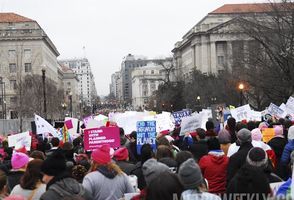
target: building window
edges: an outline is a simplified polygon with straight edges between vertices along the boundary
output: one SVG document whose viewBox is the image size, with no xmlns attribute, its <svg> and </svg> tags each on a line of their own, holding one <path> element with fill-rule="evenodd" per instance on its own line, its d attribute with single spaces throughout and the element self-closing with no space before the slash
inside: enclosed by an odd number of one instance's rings
<svg viewBox="0 0 294 200">
<path fill-rule="evenodd" d="M 31 49 L 24 49 L 24 57 L 26 58 L 30 58 L 31 56 Z"/>
<path fill-rule="evenodd" d="M 151 70 L 151 74 L 154 74 L 154 70 Z"/>
<path fill-rule="evenodd" d="M 17 97 L 10 97 L 10 103 L 12 104 L 16 104 L 17 102 Z"/>
<path fill-rule="evenodd" d="M 143 69 L 143 75 L 147 74 L 146 73 L 145 69 L 144 71 Z"/>
<path fill-rule="evenodd" d="M 8 52 L 9 58 L 15 58 L 16 52 L 15 50 L 9 50 Z"/>
<path fill-rule="evenodd" d="M 10 89 L 13 90 L 17 89 L 17 87 L 16 80 L 10 80 Z"/>
<path fill-rule="evenodd" d="M 70 86 L 72 84 L 69 82 L 67 82 L 67 85 Z"/>
<path fill-rule="evenodd" d="M 31 72 L 32 70 L 32 68 L 31 63 L 25 63 L 25 72 Z"/>
<path fill-rule="evenodd" d="M 218 56 L 217 59 L 218 65 L 223 66 L 224 64 L 224 56 Z"/>
<path fill-rule="evenodd" d="M 16 73 L 16 64 L 14 63 L 10 63 L 9 65 L 9 69 L 10 73 Z"/>
</svg>

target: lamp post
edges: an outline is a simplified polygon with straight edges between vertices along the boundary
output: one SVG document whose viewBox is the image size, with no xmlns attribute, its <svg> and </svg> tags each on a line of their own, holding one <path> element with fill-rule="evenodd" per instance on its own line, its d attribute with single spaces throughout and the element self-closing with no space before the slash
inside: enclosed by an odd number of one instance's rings
<svg viewBox="0 0 294 200">
<path fill-rule="evenodd" d="M 243 104 L 243 96 L 244 84 L 242 83 L 240 83 L 238 87 L 240 91 L 240 106 L 244 105 Z"/>
<path fill-rule="evenodd" d="M 44 103 L 43 101 L 44 105 L 44 118 L 47 119 L 47 115 L 46 100 L 46 96 L 45 81 L 45 71 L 46 73 L 45 69 L 42 69 L 42 74 L 43 88 L 43 93 Z"/>
<path fill-rule="evenodd" d="M 2 103 L 1 101 L 2 109 L 2 119 L 5 119 L 5 111 L 4 113 L 5 107 L 4 103 L 5 101 L 5 91 L 4 93 L 5 87 L 5 83 L 1 80 L 3 79 L 0 80 L 1 88 L 2 98 L 1 99 Z"/>
<path fill-rule="evenodd" d="M 70 109 L 70 116 L 73 117 L 73 112 L 72 99 L 72 92 L 69 93 Z"/>
<path fill-rule="evenodd" d="M 65 111 L 67 107 L 66 103 L 62 103 L 61 105 L 63 110 L 63 119 L 65 116 Z"/>
</svg>

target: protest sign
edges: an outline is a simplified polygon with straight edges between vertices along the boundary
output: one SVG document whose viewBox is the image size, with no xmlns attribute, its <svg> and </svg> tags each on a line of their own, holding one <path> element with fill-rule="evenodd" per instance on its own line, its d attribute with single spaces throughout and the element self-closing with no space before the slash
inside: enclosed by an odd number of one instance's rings
<svg viewBox="0 0 294 200">
<path fill-rule="evenodd" d="M 288 114 L 294 114 L 294 99 L 291 95 L 287 101 L 286 106 L 286 107 Z"/>
<path fill-rule="evenodd" d="M 88 124 L 91 119 L 93 119 L 93 116 L 91 115 L 86 117 L 83 119 L 84 124 L 87 129 L 88 125 Z"/>
<path fill-rule="evenodd" d="M 89 150 L 91 151 L 96 149 L 100 146 L 104 144 L 109 144 L 112 148 L 116 148 L 120 147 L 120 139 L 119 128 L 117 127 L 103 127 L 99 128 L 85 129 L 84 134 L 84 146 L 85 150 Z"/>
<path fill-rule="evenodd" d="M 251 110 L 249 117 L 249 120 L 254 121 L 261 121 L 262 117 L 262 113 L 257 111 Z"/>
<path fill-rule="evenodd" d="M 25 132 L 9 136 L 8 137 L 8 143 L 9 147 L 15 147 L 15 149 L 19 149 L 20 148 L 25 147 L 27 151 L 30 151 L 31 145 L 31 137 L 28 131 L 26 132 Z"/>
<path fill-rule="evenodd" d="M 249 104 L 239 107 L 235 108 L 236 109 L 231 109 L 231 113 L 232 117 L 236 119 L 237 122 L 239 122 L 243 120 L 246 120 L 250 118 L 251 110 Z"/>
<path fill-rule="evenodd" d="M 202 111 L 198 113 L 202 116 L 201 122 L 202 120 L 201 127 L 201 128 L 206 129 L 206 123 L 208 120 L 212 118 L 212 113 L 211 109 L 202 109 Z"/>
<path fill-rule="evenodd" d="M 147 143 L 151 145 L 153 150 L 157 149 L 156 148 L 156 121 L 138 121 L 137 124 L 137 152 L 139 156 L 141 153 L 141 147 L 145 144 Z"/>
<path fill-rule="evenodd" d="M 263 142 L 267 143 L 268 142 L 275 136 L 275 133 L 274 128 L 266 128 L 262 130 L 263 140 Z"/>
<path fill-rule="evenodd" d="M 170 113 L 168 112 L 163 112 L 160 114 L 158 114 L 154 117 L 156 121 L 156 130 L 159 132 L 166 130 L 172 130 L 174 129 L 174 125 L 171 118 L 172 117 Z"/>
<path fill-rule="evenodd" d="M 284 110 L 283 110 L 276 105 L 272 103 L 271 103 L 269 107 L 267 109 L 268 113 L 272 115 L 272 116 L 283 117 Z"/>
<path fill-rule="evenodd" d="M 202 115 L 200 114 L 196 114 L 194 115 L 182 118 L 181 126 L 181 130 L 180 135 L 183 135 L 187 132 L 195 131 L 197 128 L 201 128 L 202 122 Z"/>
<path fill-rule="evenodd" d="M 60 134 L 56 129 L 55 130 L 53 126 L 44 119 L 41 117 L 37 115 L 35 115 L 35 119 L 36 129 L 37 134 L 42 134 L 43 136 L 49 134 L 49 133 L 53 135 L 53 137 L 57 137 L 61 140 L 63 139 L 62 134 Z"/>
<path fill-rule="evenodd" d="M 65 123 L 67 127 L 68 132 L 72 139 L 73 137 L 74 139 L 75 134 L 76 135 L 78 131 L 78 126 L 79 120 L 77 118 L 73 118 L 67 117 L 65 119 Z"/>
<path fill-rule="evenodd" d="M 176 125 L 180 125 L 182 120 L 182 118 L 187 117 L 185 116 L 190 116 L 191 114 L 191 110 L 183 110 L 181 111 L 180 111 L 172 113 L 173 117 L 174 117 L 175 123 Z"/>
</svg>

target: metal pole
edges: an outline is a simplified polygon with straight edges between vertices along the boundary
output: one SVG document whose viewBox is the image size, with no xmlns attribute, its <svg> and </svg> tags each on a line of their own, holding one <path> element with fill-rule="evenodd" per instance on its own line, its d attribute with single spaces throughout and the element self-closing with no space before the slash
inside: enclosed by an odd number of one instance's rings
<svg viewBox="0 0 294 200">
<path fill-rule="evenodd" d="M 73 116 L 73 112 L 72 99 L 72 95 L 69 96 L 70 100 L 70 106 L 71 118 Z"/>
<path fill-rule="evenodd" d="M 243 90 L 241 88 L 240 93 L 240 106 L 244 105 L 243 104 Z"/>
<path fill-rule="evenodd" d="M 3 120 L 5 116 L 4 113 L 4 84 L 3 86 L 4 83 L 1 79 L 1 88 L 2 92 L 1 90 L 2 96 L 2 103 L 1 101 L 2 105 L 2 118 Z"/>
<path fill-rule="evenodd" d="M 46 100 L 46 96 L 45 81 L 45 69 L 42 69 L 42 73 L 43 87 L 43 91 L 44 105 L 44 118 L 47 119 L 47 115 Z"/>
</svg>

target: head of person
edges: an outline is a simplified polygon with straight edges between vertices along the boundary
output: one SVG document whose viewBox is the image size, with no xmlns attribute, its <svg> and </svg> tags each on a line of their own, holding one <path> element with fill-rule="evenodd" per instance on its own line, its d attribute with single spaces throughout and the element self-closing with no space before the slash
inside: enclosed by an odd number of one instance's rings
<svg viewBox="0 0 294 200">
<path fill-rule="evenodd" d="M 30 157 L 34 159 L 38 159 L 45 160 L 45 155 L 42 151 L 36 150 L 34 150 L 30 155 Z"/>
<path fill-rule="evenodd" d="M 203 186 L 204 182 L 204 180 L 202 176 L 201 170 L 199 166 L 195 161 L 195 160 L 191 158 L 182 163 L 181 166 L 180 166 L 178 174 L 181 181 L 184 187 L 184 190 L 194 189 L 198 189 Z"/>
<path fill-rule="evenodd" d="M 135 142 L 137 138 L 137 132 L 136 131 L 132 131 L 130 135 L 129 136 L 129 137 L 131 141 L 131 142 Z"/>
<path fill-rule="evenodd" d="M 47 184 L 55 177 L 65 173 L 67 168 L 66 167 L 66 161 L 65 157 L 62 152 L 63 151 L 57 150 L 59 151 L 56 151 L 51 155 L 46 158 L 42 164 L 41 169 L 42 174 L 43 172 L 43 176 L 42 181 Z"/>
<path fill-rule="evenodd" d="M 253 121 L 249 121 L 247 124 L 247 126 L 248 130 L 252 131 L 253 129 L 257 128 L 256 123 Z"/>
<path fill-rule="evenodd" d="M 292 125 L 288 130 L 288 140 L 294 140 L 294 125 Z"/>
<path fill-rule="evenodd" d="M 59 138 L 55 137 L 54 136 L 51 140 L 52 147 L 58 147 L 60 143 L 60 142 Z"/>
<path fill-rule="evenodd" d="M 275 134 L 275 137 L 284 137 L 284 130 L 282 125 L 278 125 L 280 126 L 275 126 L 274 130 Z"/>
<path fill-rule="evenodd" d="M 6 187 L 7 181 L 7 177 L 5 173 L 5 171 L 4 173 L 1 169 L 0 171 L 0 194 L 6 193 Z"/>
<path fill-rule="evenodd" d="M 243 122 L 238 122 L 236 125 L 236 132 L 240 131 L 242 129 L 248 129 L 247 124 Z"/>
<path fill-rule="evenodd" d="M 143 175 L 145 179 L 147 187 L 148 186 L 149 186 L 152 181 L 156 178 L 162 173 L 165 172 L 169 172 L 169 167 L 164 164 L 159 162 L 156 160 L 152 158 L 148 160 L 143 164 L 142 169 Z"/>
<path fill-rule="evenodd" d="M 117 173 L 115 174 L 122 174 L 122 170 L 114 163 L 112 162 L 111 157 L 111 150 L 110 145 L 106 144 L 103 145 L 93 151 L 91 155 L 92 162 L 91 169 L 92 172 L 95 171 L 101 167 L 104 166 L 108 169 L 113 171 Z"/>
<path fill-rule="evenodd" d="M 159 159 L 168 157 L 173 159 L 173 157 L 174 159 L 173 154 L 171 150 L 168 146 L 163 145 L 159 145 L 156 152 L 156 159 L 159 160 Z"/>
<path fill-rule="evenodd" d="M 227 120 L 227 125 L 230 131 L 231 129 L 233 132 L 236 128 L 236 122 L 235 118 L 231 117 Z"/>
<path fill-rule="evenodd" d="M 198 128 L 197 130 L 196 128 L 197 135 L 196 136 L 197 140 L 201 140 L 205 139 L 206 135 L 206 133 L 204 129 L 200 128 Z"/>
<path fill-rule="evenodd" d="M 252 140 L 251 132 L 248 129 L 244 128 L 240 130 L 237 133 L 237 140 L 236 142 L 241 145 L 247 143 L 251 142 Z"/>
<path fill-rule="evenodd" d="M 227 144 L 231 143 L 231 136 L 228 130 L 227 129 L 224 129 L 220 130 L 220 131 L 218 135 L 218 139 L 220 144 Z"/>
<path fill-rule="evenodd" d="M 268 126 L 266 122 L 261 122 L 258 126 L 258 127 L 261 131 L 265 129 L 266 128 L 268 128 Z"/>
<path fill-rule="evenodd" d="M 207 132 L 209 130 L 214 130 L 215 127 L 213 121 L 210 120 L 206 122 L 206 128 Z"/>
<path fill-rule="evenodd" d="M 209 151 L 216 150 L 220 150 L 220 144 L 217 138 L 211 138 L 207 141 L 208 149 Z"/>
<path fill-rule="evenodd" d="M 20 180 L 20 186 L 24 189 L 30 190 L 34 190 L 36 188 L 37 184 L 41 182 L 42 178 L 41 169 L 41 167 L 44 161 L 40 159 L 34 159 L 28 163 L 26 170 L 24 174 Z"/>
<path fill-rule="evenodd" d="M 14 152 L 12 156 L 11 161 L 12 169 L 15 170 L 25 170 L 27 165 L 29 162 L 29 156 L 26 154 L 18 152 Z"/>
<path fill-rule="evenodd" d="M 183 186 L 178 177 L 176 174 L 169 172 L 164 172 L 160 174 L 148 185 L 147 189 L 147 193 L 146 200 L 161 200 L 165 199 L 166 200 L 171 199 L 175 199 L 175 194 L 177 198 L 179 200 L 183 191 Z"/>
<path fill-rule="evenodd" d="M 252 140 L 257 141 L 261 141 L 262 139 L 262 134 L 259 128 L 256 128 L 252 130 L 251 132 L 252 138 Z"/>
<path fill-rule="evenodd" d="M 144 144 L 143 146 L 142 144 L 141 151 L 141 162 L 142 164 L 146 161 L 154 156 L 153 150 L 151 145 L 149 144 Z"/>
<path fill-rule="evenodd" d="M 169 141 L 168 140 L 165 136 L 161 137 L 157 140 L 157 146 L 163 145 L 166 146 L 170 147 L 171 146 Z"/>
<path fill-rule="evenodd" d="M 177 153 L 176 156 L 175 160 L 177 163 L 177 168 L 179 171 L 179 167 L 180 167 L 182 163 L 191 158 L 193 158 L 193 154 L 191 152 L 187 151 L 181 151 Z"/>
<path fill-rule="evenodd" d="M 123 147 L 119 148 L 119 149 L 115 151 L 114 156 L 115 160 L 120 161 L 128 161 L 129 159 L 129 153 L 127 148 L 126 147 Z"/>
<path fill-rule="evenodd" d="M 87 173 L 89 171 L 82 165 L 75 165 L 72 170 L 72 177 L 78 181 L 78 182 L 82 183 L 83 179 Z"/>
<path fill-rule="evenodd" d="M 74 147 L 81 146 L 82 140 L 82 138 L 80 137 L 76 138 L 73 140 L 73 145 Z"/>
<path fill-rule="evenodd" d="M 246 160 L 246 162 L 249 166 L 257 168 L 265 169 L 268 165 L 268 158 L 267 154 L 263 149 L 258 147 L 253 147 L 248 153 Z"/>
<path fill-rule="evenodd" d="M 120 142 L 121 146 L 124 146 L 126 144 L 127 140 L 126 136 L 125 135 L 124 129 L 123 128 L 119 128 L 120 136 Z"/>
</svg>

